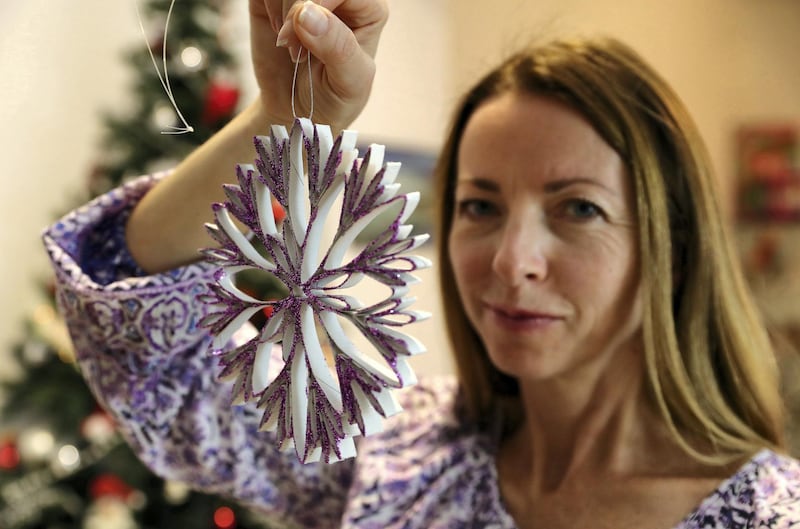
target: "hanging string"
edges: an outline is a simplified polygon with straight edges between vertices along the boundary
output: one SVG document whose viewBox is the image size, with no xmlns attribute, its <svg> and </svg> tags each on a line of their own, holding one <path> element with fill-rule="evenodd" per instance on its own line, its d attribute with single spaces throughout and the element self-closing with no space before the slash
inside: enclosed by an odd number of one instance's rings
<svg viewBox="0 0 800 529">
<path fill-rule="evenodd" d="M 172 0 L 166 18 L 163 38 L 162 59 L 164 72 L 163 78 L 155 57 L 148 41 L 146 32 L 139 9 L 137 0 L 133 0 L 139 24 L 149 53 L 160 82 L 183 125 L 182 127 L 169 126 L 174 130 L 166 131 L 161 131 L 161 134 L 181 134 L 193 132 L 194 128 L 190 126 L 180 111 L 173 95 L 169 80 L 167 64 L 167 32 L 171 15 L 176 0 Z"/>
<path fill-rule="evenodd" d="M 297 59 L 295 63 L 293 79 L 292 78 L 291 101 L 292 112 L 294 118 L 298 118 L 295 108 L 295 100 L 296 84 L 298 75 L 299 67 L 304 49 L 305 48 L 300 48 Z M 306 49 L 307 57 L 307 65 L 309 85 L 310 105 L 308 119 L 311 120 L 313 116 L 314 106 L 314 99 L 313 80 L 311 64 L 312 57 Z"/>
</svg>

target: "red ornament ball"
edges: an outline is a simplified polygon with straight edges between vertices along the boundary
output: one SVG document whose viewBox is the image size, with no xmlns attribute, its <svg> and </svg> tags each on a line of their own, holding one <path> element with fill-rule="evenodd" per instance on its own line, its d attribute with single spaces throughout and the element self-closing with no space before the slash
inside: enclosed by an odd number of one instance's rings
<svg viewBox="0 0 800 529">
<path fill-rule="evenodd" d="M 215 527 L 219 529 L 234 529 L 236 526 L 236 517 L 234 511 L 230 508 L 226 506 L 221 506 L 214 513 L 214 519 Z"/>
<path fill-rule="evenodd" d="M 0 469 L 7 470 L 13 470 L 17 468 L 20 462 L 20 455 L 15 442 L 10 440 L 0 443 Z"/>
<path fill-rule="evenodd" d="M 213 125 L 232 116 L 236 108 L 239 97 L 239 90 L 237 86 L 231 84 L 216 82 L 209 86 L 205 101 L 202 118 L 203 123 L 209 125 Z"/>
<path fill-rule="evenodd" d="M 101 474 L 91 481 L 89 487 L 89 491 L 92 498 L 97 499 L 107 496 L 115 497 L 126 501 L 134 489 L 117 476 L 112 474 Z"/>
</svg>

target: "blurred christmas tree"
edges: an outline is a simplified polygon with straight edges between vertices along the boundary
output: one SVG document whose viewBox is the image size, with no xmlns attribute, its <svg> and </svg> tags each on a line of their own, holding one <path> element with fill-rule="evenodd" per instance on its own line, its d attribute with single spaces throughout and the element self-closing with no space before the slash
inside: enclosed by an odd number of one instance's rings
<svg viewBox="0 0 800 529">
<path fill-rule="evenodd" d="M 144 45 L 132 51 L 125 58 L 136 72 L 133 90 L 136 97 L 131 102 L 131 108 L 124 115 L 110 114 L 105 117 L 106 131 L 103 143 L 102 156 L 90 175 L 88 186 L 91 193 L 97 195 L 117 185 L 126 178 L 172 167 L 195 147 L 207 139 L 230 119 L 238 103 L 239 89 L 234 58 L 223 44 L 227 36 L 218 28 L 227 26 L 223 17 L 227 0 L 199 2 L 178 2 L 174 10 L 170 11 L 170 0 L 148 0 L 141 8 L 146 27 L 156 31 L 148 37 L 156 66 Z M 194 131 L 185 135 L 167 133 L 183 127 L 182 116 Z M 169 83 L 173 99 L 181 110 L 178 115 L 162 84 L 162 80 Z M 165 34 L 169 41 L 164 49 Z M 164 71 L 164 57 L 168 76 Z"/>
<path fill-rule="evenodd" d="M 190 491 L 185 484 L 161 480 L 146 469 L 118 436 L 109 417 L 99 409 L 76 369 L 67 330 L 53 308 L 52 285 L 44 285 L 46 301 L 25 322 L 25 339 L 14 346 L 13 354 L 21 366 L 19 377 L 4 383 L 3 423 L 0 432 L 0 529 L 33 529 L 236 528 L 266 527 L 252 512 L 223 499 Z M 239 94 L 234 57 L 226 50 L 225 17 L 226 0 L 178 3 L 172 12 L 170 0 L 147 0 L 141 7 L 145 27 L 159 31 L 147 37 L 160 66 L 165 39 L 170 88 L 182 115 L 195 131 L 188 134 L 161 134 L 183 124 L 167 96 L 145 45 L 131 51 L 126 58 L 135 71 L 134 98 L 128 111 L 105 115 L 106 128 L 100 158 L 90 173 L 87 185 L 88 196 L 95 196 L 120 184 L 127 178 L 171 166 L 226 123 L 236 110 Z M 260 279 L 242 287 L 267 298 L 276 287 Z"/>
</svg>

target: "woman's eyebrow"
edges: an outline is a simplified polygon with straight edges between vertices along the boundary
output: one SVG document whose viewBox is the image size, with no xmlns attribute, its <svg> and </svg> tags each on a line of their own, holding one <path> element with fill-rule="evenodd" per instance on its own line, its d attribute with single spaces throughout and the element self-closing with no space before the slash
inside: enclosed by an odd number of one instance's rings
<svg viewBox="0 0 800 529">
<path fill-rule="evenodd" d="M 487 191 L 496 192 L 500 189 L 499 185 L 495 181 L 488 179 L 479 177 L 470 178 L 458 179 L 456 182 L 456 186 L 464 185 L 464 184 L 473 186 L 479 189 Z"/>
<path fill-rule="evenodd" d="M 560 179 L 548 182 L 544 185 L 544 190 L 547 192 L 556 192 L 573 185 L 582 184 L 586 184 L 595 186 L 605 190 L 606 191 L 613 191 L 604 184 L 596 180 L 585 177 L 576 177 L 574 178 L 568 178 Z"/>
<path fill-rule="evenodd" d="M 544 184 L 543 188 L 545 192 L 552 193 L 557 192 L 571 186 L 581 184 L 588 184 L 602 189 L 609 192 L 614 192 L 608 186 L 594 179 L 586 177 L 576 177 L 574 178 L 564 178 L 551 181 Z M 456 186 L 469 185 L 485 191 L 496 192 L 500 190 L 499 184 L 493 180 L 481 177 L 473 177 L 471 178 L 464 178 L 456 180 Z"/>
</svg>

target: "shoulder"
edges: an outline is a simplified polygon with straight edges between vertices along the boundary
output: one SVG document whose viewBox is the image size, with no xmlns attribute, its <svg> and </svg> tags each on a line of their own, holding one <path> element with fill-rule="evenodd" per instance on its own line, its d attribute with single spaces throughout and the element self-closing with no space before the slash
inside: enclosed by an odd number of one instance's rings
<svg viewBox="0 0 800 529">
<path fill-rule="evenodd" d="M 455 376 L 442 375 L 430 377 L 422 377 L 417 384 L 400 390 L 398 394 L 398 400 L 405 412 L 389 419 L 388 426 L 392 426 L 394 422 L 400 421 L 404 418 L 416 422 L 425 416 L 435 416 L 440 419 L 445 418 L 455 420 L 455 407 L 458 385 Z"/>
<path fill-rule="evenodd" d="M 457 413 L 458 385 L 453 377 L 420 379 L 419 384 L 401 391 L 398 399 L 404 410 L 387 420 L 383 431 L 360 440 L 353 485 L 346 519 L 361 527 L 459 527 L 486 526 L 494 522 L 501 512 L 498 494 L 493 486 L 495 482 L 492 438 L 459 418 Z"/>
<path fill-rule="evenodd" d="M 755 455 L 719 487 L 712 496 L 708 498 L 693 516 L 691 522 L 686 527 L 766 528 L 777 529 L 781 528 L 800 527 L 800 462 L 794 458 L 765 449 Z"/>
<path fill-rule="evenodd" d="M 788 527 L 796 525 L 800 526 L 800 460 L 768 450 L 763 450 L 752 459 L 750 464 L 745 466 L 741 477 L 742 487 L 751 489 L 753 497 L 754 520 L 758 522 L 754 527 Z"/>
<path fill-rule="evenodd" d="M 462 439 L 471 439 L 473 433 L 467 424 L 458 418 L 456 412 L 456 403 L 458 396 L 458 386 L 455 378 L 448 376 L 422 378 L 418 384 L 401 390 L 397 396 L 403 411 L 385 420 L 385 430 L 374 439 L 379 442 L 379 446 L 368 446 L 371 451 L 378 450 L 387 456 L 397 450 L 399 456 L 405 460 L 416 459 L 415 455 L 419 457 L 428 457 L 439 449 L 449 450 L 452 443 Z"/>
</svg>

